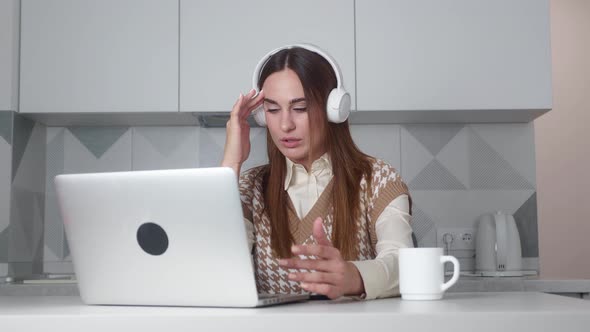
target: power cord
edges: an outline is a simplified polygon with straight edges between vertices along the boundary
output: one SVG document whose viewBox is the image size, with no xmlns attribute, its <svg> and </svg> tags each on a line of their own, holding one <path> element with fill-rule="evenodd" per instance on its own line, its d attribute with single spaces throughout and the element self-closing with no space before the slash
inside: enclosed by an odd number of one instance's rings
<svg viewBox="0 0 590 332">
<path fill-rule="evenodd" d="M 446 233 L 444 234 L 443 235 L 443 242 L 445 245 L 445 255 L 449 255 L 449 250 L 450 252 L 451 245 L 454 240 L 454 238 L 452 234 L 450 233 Z"/>
</svg>

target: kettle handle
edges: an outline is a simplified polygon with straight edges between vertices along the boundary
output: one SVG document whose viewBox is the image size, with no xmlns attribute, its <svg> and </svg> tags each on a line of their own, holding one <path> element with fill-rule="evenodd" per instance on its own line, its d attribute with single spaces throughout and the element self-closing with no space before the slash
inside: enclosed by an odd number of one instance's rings
<svg viewBox="0 0 590 332">
<path fill-rule="evenodd" d="M 495 223 L 496 229 L 496 264 L 497 270 L 502 271 L 506 270 L 507 256 L 507 251 L 508 241 L 507 236 L 508 230 L 506 217 L 503 213 L 499 212 L 494 214 Z"/>
</svg>

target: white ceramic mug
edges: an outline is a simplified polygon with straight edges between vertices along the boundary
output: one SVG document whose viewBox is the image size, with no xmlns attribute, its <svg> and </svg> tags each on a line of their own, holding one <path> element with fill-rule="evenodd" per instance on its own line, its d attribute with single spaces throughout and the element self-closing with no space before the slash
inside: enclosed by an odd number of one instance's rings
<svg viewBox="0 0 590 332">
<path fill-rule="evenodd" d="M 459 277 L 459 262 L 455 257 L 443 255 L 443 248 L 399 248 L 399 258 L 400 292 L 403 300 L 437 300 L 442 298 L 445 291 L 454 284 L 455 284 Z M 448 282 L 444 283 L 444 262 L 452 262 L 454 267 L 452 277 Z"/>
</svg>

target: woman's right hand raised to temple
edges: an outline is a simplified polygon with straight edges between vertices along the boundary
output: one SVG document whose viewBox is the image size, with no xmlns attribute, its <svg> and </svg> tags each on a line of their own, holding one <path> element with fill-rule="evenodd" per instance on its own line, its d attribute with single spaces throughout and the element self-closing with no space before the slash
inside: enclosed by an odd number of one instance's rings
<svg viewBox="0 0 590 332">
<path fill-rule="evenodd" d="M 221 166 L 227 167 L 231 167 L 236 173 L 239 176 L 242 163 L 248 158 L 250 151 L 250 140 L 249 135 L 250 131 L 250 127 L 247 120 L 248 116 L 259 106 L 261 105 L 264 99 L 264 91 L 255 96 L 256 91 L 253 88 L 248 94 L 244 95 L 240 94 L 239 98 L 234 105 L 230 114 L 230 118 L 226 125 L 226 140 L 224 150 L 224 154 Z"/>
</svg>

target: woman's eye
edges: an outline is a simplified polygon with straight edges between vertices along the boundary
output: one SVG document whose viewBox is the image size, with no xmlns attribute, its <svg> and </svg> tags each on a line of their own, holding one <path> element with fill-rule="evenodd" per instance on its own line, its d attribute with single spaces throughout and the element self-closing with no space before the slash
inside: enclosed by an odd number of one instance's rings
<svg viewBox="0 0 590 332">
<path fill-rule="evenodd" d="M 280 110 L 278 109 L 269 109 L 271 108 L 267 109 L 267 112 L 272 113 L 278 112 Z"/>
<path fill-rule="evenodd" d="M 307 108 L 303 107 L 299 107 L 301 108 L 295 108 L 293 109 L 297 112 L 306 112 Z"/>
</svg>

